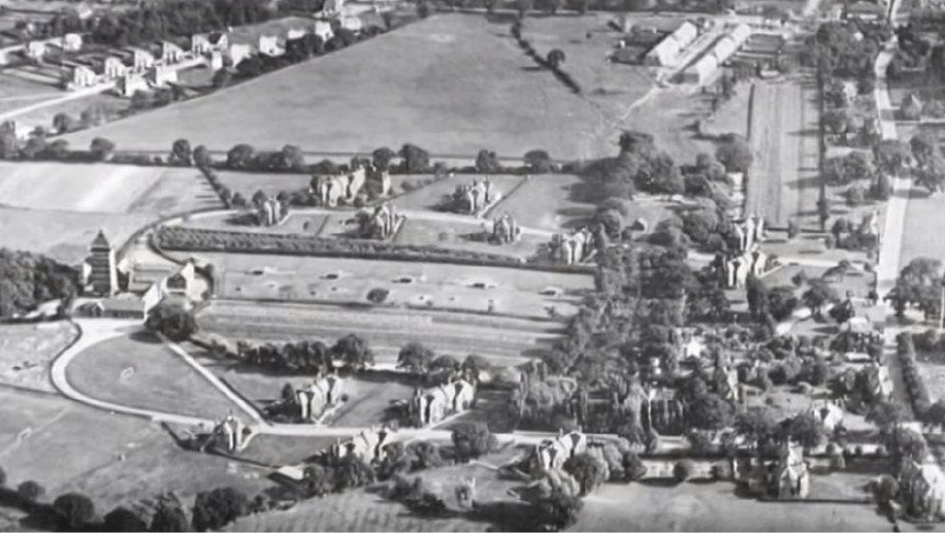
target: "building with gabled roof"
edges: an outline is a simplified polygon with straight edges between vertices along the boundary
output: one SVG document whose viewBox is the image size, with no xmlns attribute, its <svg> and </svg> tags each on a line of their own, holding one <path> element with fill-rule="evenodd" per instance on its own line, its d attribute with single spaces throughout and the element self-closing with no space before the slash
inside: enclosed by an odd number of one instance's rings
<svg viewBox="0 0 945 533">
<path fill-rule="evenodd" d="M 680 53 L 695 40 L 699 32 L 697 26 L 688 21 L 684 22 L 647 52 L 644 57 L 644 63 L 657 66 L 670 66 L 675 65 L 678 60 Z"/>
<path fill-rule="evenodd" d="M 941 519 L 945 508 L 945 475 L 937 464 L 929 462 L 922 463 L 912 460 L 905 460 L 902 465 L 899 475 L 899 497 L 910 516 L 931 521 Z"/>
</svg>

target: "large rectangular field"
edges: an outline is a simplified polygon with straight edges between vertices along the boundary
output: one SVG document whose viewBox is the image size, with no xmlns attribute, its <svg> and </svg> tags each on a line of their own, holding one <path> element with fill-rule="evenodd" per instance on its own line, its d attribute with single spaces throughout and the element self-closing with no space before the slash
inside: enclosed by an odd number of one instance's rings
<svg viewBox="0 0 945 533">
<path fill-rule="evenodd" d="M 371 151 L 381 146 L 399 147 L 408 141 L 426 148 L 436 157 L 473 157 L 481 147 L 496 150 L 499 155 L 519 159 L 526 151 L 541 147 L 557 158 L 595 157 L 613 153 L 616 131 L 609 111 L 602 110 L 595 99 L 611 99 L 628 107 L 648 90 L 651 82 L 637 69 L 610 64 L 604 52 L 614 44 L 605 36 L 598 36 L 587 44 L 572 43 L 587 32 L 606 28 L 606 17 L 593 15 L 552 21 L 536 20 L 532 26 L 575 57 L 575 71 L 613 69 L 601 82 L 593 71 L 585 85 L 585 95 L 576 95 L 522 52 L 509 34 L 511 19 L 491 22 L 481 15 L 439 14 L 343 50 L 266 75 L 216 93 L 67 136 L 75 146 L 85 146 L 96 136 L 109 138 L 123 150 L 166 150 L 184 131 L 193 144 L 203 144 L 214 150 L 226 150 L 238 143 L 249 143 L 260 149 L 277 149 L 286 144 L 295 144 L 310 152 L 345 154 Z M 571 26 L 565 33 L 555 37 L 559 25 Z M 595 66 L 583 66 L 584 61 L 593 61 Z M 586 54 L 575 47 L 591 49 Z"/>
<path fill-rule="evenodd" d="M 749 140 L 754 158 L 748 177 L 746 214 L 757 214 L 765 218 L 772 227 L 786 227 L 789 220 L 796 217 L 802 226 L 813 226 L 816 221 L 816 203 L 819 196 L 818 173 L 819 161 L 817 95 L 803 80 L 791 80 L 783 83 L 756 83 L 753 100 Z"/>
<path fill-rule="evenodd" d="M 323 257 L 315 258 L 276 255 L 201 253 L 203 257 L 214 263 L 216 291 L 219 298 L 297 301 L 328 301 L 338 303 L 368 303 L 367 295 L 373 288 L 389 290 L 385 305 L 418 306 L 547 318 L 553 306 L 557 316 L 566 316 L 575 312 L 585 292 L 593 287 L 593 277 L 586 274 L 569 274 L 512 268 L 502 268 L 433 263 L 389 261 Z"/>
<path fill-rule="evenodd" d="M 199 208 L 221 206 L 220 202 L 198 170 L 189 168 L 145 167 L 128 165 L 41 163 L 2 163 L 0 167 L 0 205 L 30 209 L 102 213 L 140 213 L 167 215 Z"/>
<path fill-rule="evenodd" d="M 900 255 L 900 269 L 904 267 L 912 260 L 919 257 L 927 257 L 941 260 L 945 258 L 945 241 L 937 231 L 945 220 L 945 196 L 939 195 L 929 196 L 926 190 L 913 186 L 910 191 L 910 197 L 907 203 L 902 238 L 902 247 Z"/>
<path fill-rule="evenodd" d="M 362 336 L 374 352 L 378 363 L 394 364 L 400 349 L 409 342 L 419 341 L 439 354 L 449 354 L 461 359 L 474 352 L 500 364 L 515 364 L 549 347 L 560 334 L 560 325 L 554 323 L 433 311 L 393 309 L 349 309 L 338 306 L 330 306 L 228 301 L 217 300 L 199 313 L 197 318 L 202 330 L 234 339 L 280 342 L 299 340 L 320 340 L 330 345 L 339 338 L 352 333 Z M 266 391 L 258 390 L 252 394 L 262 394 Z"/>
</svg>

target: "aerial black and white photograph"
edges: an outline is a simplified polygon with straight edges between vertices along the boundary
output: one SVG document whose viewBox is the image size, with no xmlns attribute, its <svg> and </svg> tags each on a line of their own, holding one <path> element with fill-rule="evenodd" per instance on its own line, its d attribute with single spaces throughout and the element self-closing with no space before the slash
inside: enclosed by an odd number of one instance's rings
<svg viewBox="0 0 945 533">
<path fill-rule="evenodd" d="M 945 531 L 945 3 L 941 0 L 0 0 L 0 532 L 276 532 L 682 532 Z"/>
</svg>

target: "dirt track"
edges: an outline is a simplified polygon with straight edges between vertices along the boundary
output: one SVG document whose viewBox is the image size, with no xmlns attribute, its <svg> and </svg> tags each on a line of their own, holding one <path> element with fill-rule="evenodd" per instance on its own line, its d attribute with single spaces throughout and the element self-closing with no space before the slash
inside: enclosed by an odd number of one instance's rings
<svg viewBox="0 0 945 533">
<path fill-rule="evenodd" d="M 754 160 L 748 179 L 746 213 L 764 216 L 773 227 L 786 227 L 789 219 L 796 216 L 801 217 L 802 225 L 813 225 L 816 221 L 816 204 L 818 197 L 818 107 L 814 88 L 799 80 L 775 83 L 760 83 L 756 85 L 752 109 L 750 142 Z"/>
</svg>

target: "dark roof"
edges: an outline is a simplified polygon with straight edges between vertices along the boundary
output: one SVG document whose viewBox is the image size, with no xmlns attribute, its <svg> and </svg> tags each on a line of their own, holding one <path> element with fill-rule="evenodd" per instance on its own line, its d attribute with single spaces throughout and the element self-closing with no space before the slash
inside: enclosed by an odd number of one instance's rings
<svg viewBox="0 0 945 533">
<path fill-rule="evenodd" d="M 91 245 L 91 249 L 105 249 L 110 250 L 111 247 L 109 242 L 105 236 L 103 230 L 100 230 Z"/>
</svg>

